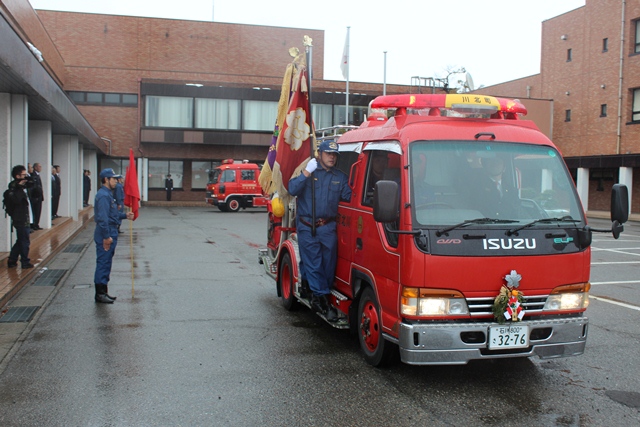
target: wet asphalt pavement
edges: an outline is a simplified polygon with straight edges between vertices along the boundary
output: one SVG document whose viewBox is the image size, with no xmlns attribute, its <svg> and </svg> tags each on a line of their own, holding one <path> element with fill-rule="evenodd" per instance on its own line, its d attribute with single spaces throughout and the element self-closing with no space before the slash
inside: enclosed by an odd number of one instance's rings
<svg viewBox="0 0 640 427">
<path fill-rule="evenodd" d="M 54 260 L 48 269 L 69 268 L 53 291 L 7 359 L 0 366 L 0 426 L 466 426 L 470 425 L 561 426 L 639 425 L 640 319 L 640 285 L 622 277 L 625 273 L 637 280 L 640 255 L 640 230 L 636 225 L 618 242 L 603 234 L 594 239 L 594 261 L 592 294 L 629 303 L 636 309 L 611 304 L 608 300 L 593 300 L 588 312 L 591 322 L 586 354 L 578 357 L 548 361 L 516 359 L 448 367 L 416 367 L 398 363 L 387 369 L 370 368 L 360 355 L 356 339 L 347 332 L 333 329 L 306 309 L 288 313 L 281 306 L 272 281 L 257 262 L 257 249 L 266 242 L 266 214 L 263 209 L 224 214 L 213 208 L 174 208 L 146 207 L 133 225 L 135 295 L 132 299 L 129 223 L 124 222 L 108 291 L 119 298 L 114 305 L 94 304 L 92 283 L 95 260 L 92 223 L 71 243 L 85 248 L 83 252 Z M 621 257 L 624 251 L 631 261 L 626 264 L 609 264 Z"/>
</svg>

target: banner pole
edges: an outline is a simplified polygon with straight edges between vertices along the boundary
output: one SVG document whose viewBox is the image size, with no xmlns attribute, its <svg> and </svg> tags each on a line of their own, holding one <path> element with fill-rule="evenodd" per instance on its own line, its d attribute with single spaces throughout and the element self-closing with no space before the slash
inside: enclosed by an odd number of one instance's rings
<svg viewBox="0 0 640 427">
<path fill-rule="evenodd" d="M 134 263 L 133 246 L 133 242 L 132 225 L 133 221 L 129 219 L 129 228 L 130 234 L 129 232 L 130 238 L 130 253 L 131 271 L 132 287 L 131 291 L 132 295 L 132 299 L 134 299 L 135 295 L 134 288 Z M 131 212 L 133 208 L 129 207 L 127 209 L 127 213 Z"/>
<path fill-rule="evenodd" d="M 315 132 L 312 111 L 312 39 L 306 35 L 303 40 L 303 44 L 305 47 L 306 60 L 307 78 L 307 90 L 308 109 L 310 128 L 310 157 L 312 160 L 315 156 Z M 314 173 L 311 173 L 310 179 L 312 180 L 311 189 L 312 201 L 311 232 L 312 236 L 316 236 L 316 229 L 315 222 L 316 224 L 315 205 L 315 185 L 313 181 L 314 177 Z"/>
</svg>

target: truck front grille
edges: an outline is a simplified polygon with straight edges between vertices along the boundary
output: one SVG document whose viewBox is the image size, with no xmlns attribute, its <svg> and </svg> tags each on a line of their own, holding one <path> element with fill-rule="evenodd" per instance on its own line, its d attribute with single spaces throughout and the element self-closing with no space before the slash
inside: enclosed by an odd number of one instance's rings
<svg viewBox="0 0 640 427">
<path fill-rule="evenodd" d="M 494 303 L 495 297 L 493 298 L 470 298 L 466 299 L 470 314 L 473 317 L 482 317 L 493 316 L 492 307 Z M 524 301 L 523 308 L 529 315 L 542 312 L 545 303 L 548 296 L 548 295 L 541 296 L 525 296 Z"/>
</svg>

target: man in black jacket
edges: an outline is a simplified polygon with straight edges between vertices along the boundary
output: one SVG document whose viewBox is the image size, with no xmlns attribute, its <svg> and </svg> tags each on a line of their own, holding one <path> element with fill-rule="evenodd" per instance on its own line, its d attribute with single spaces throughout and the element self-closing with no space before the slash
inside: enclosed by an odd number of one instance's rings
<svg viewBox="0 0 640 427">
<path fill-rule="evenodd" d="M 173 188 L 173 179 L 171 178 L 171 174 L 167 174 L 165 181 L 166 199 L 167 201 L 171 201 L 171 199 Z"/>
<path fill-rule="evenodd" d="M 59 202 L 61 194 L 61 182 L 59 174 L 60 172 L 60 165 L 53 165 L 52 170 L 52 205 L 51 209 L 52 215 L 52 219 L 59 218 L 58 213 Z"/>
<path fill-rule="evenodd" d="M 30 175 L 33 179 L 33 186 L 29 192 L 29 196 L 33 217 L 31 227 L 34 231 L 43 229 L 39 225 L 41 214 L 43 198 L 43 187 L 40 174 L 42 167 L 40 163 L 34 163 L 33 168 L 33 173 Z"/>
<path fill-rule="evenodd" d="M 13 207 L 11 214 L 12 224 L 16 231 L 17 239 L 10 252 L 8 260 L 8 268 L 16 267 L 19 257 L 23 269 L 33 268 L 35 266 L 30 262 L 29 255 L 31 224 L 31 215 L 27 188 L 33 187 L 33 181 L 29 179 L 26 169 L 23 165 L 18 165 L 13 167 L 12 172 L 13 181 L 9 183 L 10 196 Z"/>
</svg>

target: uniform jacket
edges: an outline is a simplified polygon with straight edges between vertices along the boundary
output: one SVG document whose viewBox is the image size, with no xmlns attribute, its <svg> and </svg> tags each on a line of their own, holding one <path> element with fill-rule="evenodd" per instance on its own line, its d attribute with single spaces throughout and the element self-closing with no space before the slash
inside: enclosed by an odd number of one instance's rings
<svg viewBox="0 0 640 427">
<path fill-rule="evenodd" d="M 126 218 L 126 213 L 118 211 L 115 199 L 112 191 L 105 186 L 101 186 L 96 195 L 94 202 L 94 218 L 96 225 L 94 236 L 95 243 L 102 243 L 102 241 L 111 237 L 115 240 L 118 235 L 118 225 L 121 219 Z"/>
<path fill-rule="evenodd" d="M 10 182 L 8 187 L 12 192 L 12 196 L 15 207 L 13 214 L 11 217 L 14 227 L 27 227 L 31 225 L 30 215 L 29 202 L 27 193 L 25 187 L 18 185 L 18 181 L 15 180 Z"/>
<path fill-rule="evenodd" d="M 338 201 L 350 201 L 351 197 L 351 189 L 348 184 L 348 176 L 341 171 L 335 168 L 328 171 L 319 166 L 309 178 L 301 174 L 289 181 L 288 190 L 290 194 L 297 197 L 297 215 L 307 220 L 312 217 L 312 207 L 311 186 L 313 181 L 315 184 L 315 205 L 316 219 L 322 218 L 327 219 L 337 217 Z"/>
<path fill-rule="evenodd" d="M 34 171 L 32 175 L 34 184 L 30 191 L 30 197 L 32 201 L 43 201 L 43 187 L 41 177 L 39 173 Z"/>
</svg>

